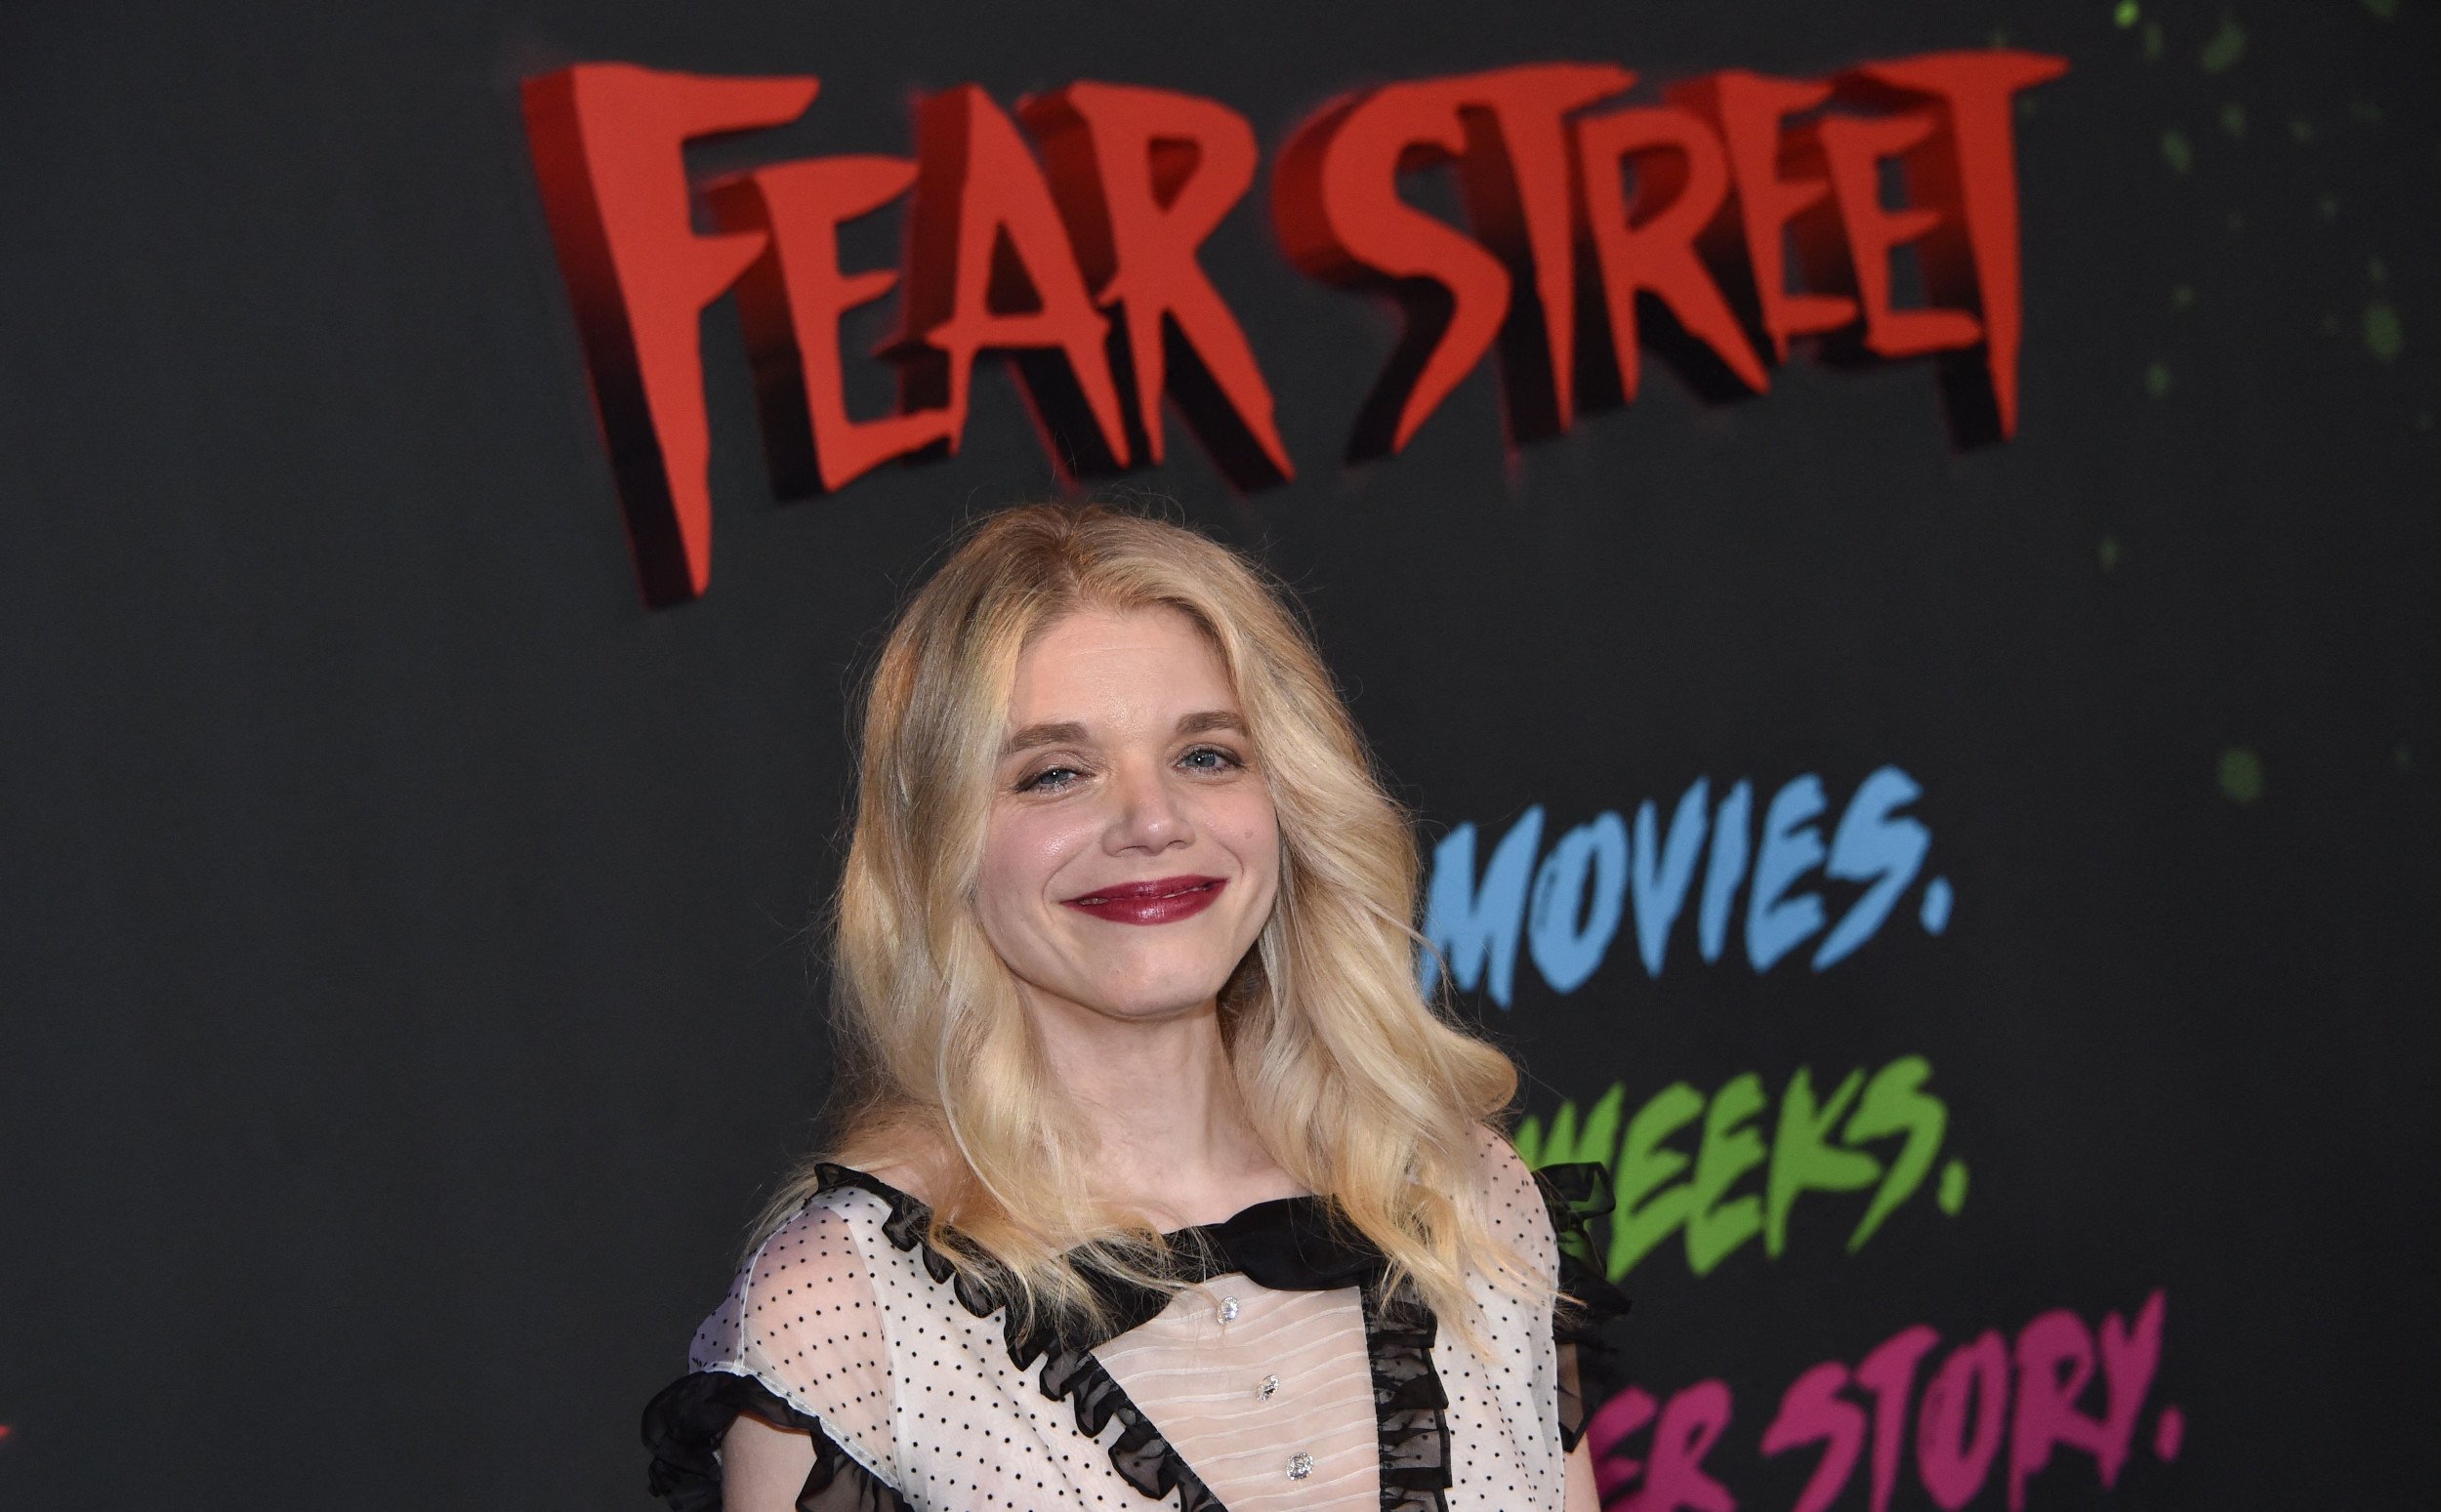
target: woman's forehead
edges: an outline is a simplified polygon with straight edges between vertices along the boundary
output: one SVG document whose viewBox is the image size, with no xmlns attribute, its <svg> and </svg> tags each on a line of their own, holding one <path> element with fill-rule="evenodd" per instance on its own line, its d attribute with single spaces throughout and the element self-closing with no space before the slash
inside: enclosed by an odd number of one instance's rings
<svg viewBox="0 0 2441 1512">
<path fill-rule="evenodd" d="M 1127 610 L 1080 609 L 1050 623 L 1027 641 L 1015 668 L 1008 715 L 1012 729 L 1050 718 L 1086 723 L 1168 723 L 1181 714 L 1218 710 L 1236 713 L 1237 699 L 1219 650 L 1197 623 L 1174 607 L 1153 606 Z"/>
</svg>

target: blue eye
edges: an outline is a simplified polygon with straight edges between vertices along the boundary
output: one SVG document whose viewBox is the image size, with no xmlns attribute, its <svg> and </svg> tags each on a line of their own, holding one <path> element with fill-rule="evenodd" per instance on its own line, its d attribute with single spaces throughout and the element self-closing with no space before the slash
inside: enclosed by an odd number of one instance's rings
<svg viewBox="0 0 2441 1512">
<path fill-rule="evenodd" d="M 1181 756 L 1181 762 L 1190 764 L 1196 770 L 1210 772 L 1225 770 L 1243 765 L 1232 753 L 1217 747 L 1201 746 L 1191 750 Z"/>
<path fill-rule="evenodd" d="M 1055 791 L 1069 785 L 1069 781 L 1081 775 L 1073 768 L 1062 766 L 1054 766 L 1043 770 L 1020 781 L 1016 786 L 1016 792 Z"/>
</svg>

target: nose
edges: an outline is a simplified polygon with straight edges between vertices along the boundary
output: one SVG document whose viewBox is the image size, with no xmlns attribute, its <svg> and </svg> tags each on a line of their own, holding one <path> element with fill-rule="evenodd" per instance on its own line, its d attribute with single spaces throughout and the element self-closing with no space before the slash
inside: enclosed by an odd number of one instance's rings
<svg viewBox="0 0 2441 1512">
<path fill-rule="evenodd" d="M 1186 814 L 1159 764 L 1144 766 L 1127 762 L 1117 774 L 1109 791 L 1115 801 L 1105 838 L 1105 848 L 1115 854 L 1138 850 L 1151 855 L 1192 842 L 1194 836 Z"/>
</svg>

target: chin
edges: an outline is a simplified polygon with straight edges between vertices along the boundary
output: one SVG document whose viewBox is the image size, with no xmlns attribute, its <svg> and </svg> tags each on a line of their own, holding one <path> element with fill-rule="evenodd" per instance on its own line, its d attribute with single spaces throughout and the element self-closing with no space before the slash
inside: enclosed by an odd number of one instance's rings
<svg viewBox="0 0 2441 1512">
<path fill-rule="evenodd" d="M 1112 1016 L 1131 1019 L 1155 1020 L 1193 1010 L 1213 1001 L 1221 983 L 1217 980 L 1207 983 L 1200 980 L 1189 983 L 1171 982 L 1121 984 L 1097 984 L 1100 989 L 1082 1001 Z"/>
</svg>

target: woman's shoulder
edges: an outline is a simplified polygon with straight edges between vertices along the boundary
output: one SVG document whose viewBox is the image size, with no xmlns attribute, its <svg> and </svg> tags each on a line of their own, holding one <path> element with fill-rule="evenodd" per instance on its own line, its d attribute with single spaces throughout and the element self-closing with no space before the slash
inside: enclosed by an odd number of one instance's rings
<svg viewBox="0 0 2441 1512">
<path fill-rule="evenodd" d="M 719 1505 L 718 1500 L 689 1501 L 721 1484 L 720 1451 L 730 1425 L 742 1412 L 782 1428 L 812 1431 L 823 1485 L 845 1471 L 843 1453 L 885 1480 L 892 1469 L 889 1412 L 894 1379 L 886 1314 L 909 1287 L 875 1259 L 888 1251 L 887 1225 L 893 1209 L 885 1196 L 843 1167 L 816 1171 L 810 1191 L 756 1244 L 736 1270 L 724 1298 L 697 1331 L 688 1350 L 688 1373 L 664 1391 L 647 1410 L 645 1434 L 655 1452 L 654 1486 L 682 1505 Z"/>
<path fill-rule="evenodd" d="M 1598 1291 L 1607 1305 L 1611 1295 L 1600 1235 L 1606 1231 L 1613 1205 L 1606 1168 L 1594 1163 L 1530 1168 L 1510 1139 L 1487 1124 L 1473 1128 L 1479 1197 L 1484 1220 L 1494 1234 L 1564 1291 L 1582 1298 Z"/>
<path fill-rule="evenodd" d="M 1469 1130 L 1474 1156 L 1474 1178 L 1487 1220 L 1513 1242 L 1531 1236 L 1538 1227 L 1548 1228 L 1549 1213 L 1540 1186 L 1509 1137 L 1488 1124 L 1477 1124 Z"/>
<path fill-rule="evenodd" d="M 823 1163 L 806 1172 L 796 1204 L 766 1228 L 732 1272 L 726 1295 L 697 1332 L 689 1353 L 697 1369 L 715 1369 L 750 1354 L 775 1330 L 793 1332 L 856 1319 L 894 1284 L 898 1268 L 878 1262 L 914 1246 L 930 1215 L 920 1199 L 891 1181 L 858 1167 Z"/>
</svg>

